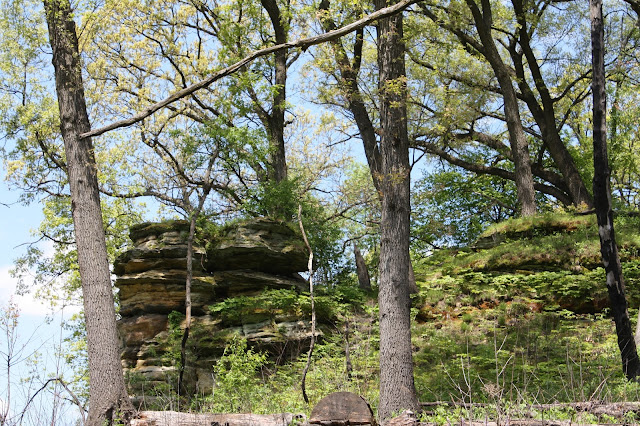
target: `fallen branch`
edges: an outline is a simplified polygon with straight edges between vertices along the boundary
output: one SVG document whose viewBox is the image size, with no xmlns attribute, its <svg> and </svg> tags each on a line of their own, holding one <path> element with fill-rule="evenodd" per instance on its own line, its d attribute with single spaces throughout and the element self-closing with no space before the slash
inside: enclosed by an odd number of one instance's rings
<svg viewBox="0 0 640 426">
<path fill-rule="evenodd" d="M 69 388 L 67 383 L 60 377 L 49 378 L 30 398 L 29 398 L 22 411 L 19 424 L 22 424 L 23 418 L 29 406 L 35 399 L 38 394 L 43 391 L 47 388 L 49 384 L 56 382 L 60 384 L 69 395 L 73 403 L 79 408 L 82 424 L 85 424 L 86 416 L 85 418 L 86 410 L 84 406 L 74 392 Z"/>
<path fill-rule="evenodd" d="M 462 421 L 454 423 L 455 426 L 502 426 L 506 425 L 511 426 L 575 426 L 575 424 L 568 420 L 566 421 L 542 420 L 529 420 L 505 419 L 505 421 L 501 421 L 500 423 L 491 421 L 473 421 L 471 422 L 462 420 Z M 442 423 L 422 422 L 415 424 L 421 426 L 437 426 Z M 389 426 L 394 426 L 396 425 L 389 424 Z"/>
<path fill-rule="evenodd" d="M 112 130 L 130 126 L 143 120 L 162 108 L 210 85 L 214 82 L 237 71 L 258 58 L 283 50 L 298 48 L 305 50 L 311 46 L 334 40 L 365 26 L 377 20 L 385 18 L 397 13 L 420 0 L 403 0 L 392 6 L 381 9 L 363 18 L 341 28 L 323 34 L 254 51 L 241 60 L 230 66 L 213 73 L 205 79 L 180 90 L 171 95 L 165 99 L 147 107 L 141 112 L 127 119 L 120 120 L 94 130 L 81 134 L 79 138 L 86 138 L 100 135 Z"/>
</svg>

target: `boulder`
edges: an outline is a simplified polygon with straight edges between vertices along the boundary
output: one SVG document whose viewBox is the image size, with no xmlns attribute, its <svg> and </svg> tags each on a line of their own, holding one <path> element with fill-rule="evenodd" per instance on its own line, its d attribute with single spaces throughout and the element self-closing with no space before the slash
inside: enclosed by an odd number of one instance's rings
<svg viewBox="0 0 640 426">
<path fill-rule="evenodd" d="M 335 392 L 327 396 L 317 403 L 312 412 L 308 423 L 329 426 L 362 425 L 375 425 L 375 420 L 370 405 L 360 396 L 350 392 Z"/>
</svg>

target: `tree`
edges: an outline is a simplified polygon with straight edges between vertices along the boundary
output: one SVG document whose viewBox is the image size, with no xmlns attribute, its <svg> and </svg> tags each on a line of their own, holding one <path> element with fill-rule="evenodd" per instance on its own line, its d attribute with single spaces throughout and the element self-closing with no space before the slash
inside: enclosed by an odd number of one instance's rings
<svg viewBox="0 0 640 426">
<path fill-rule="evenodd" d="M 422 178 L 415 182 L 412 191 L 412 250 L 427 256 L 436 248 L 451 246 L 466 246 L 473 245 L 483 231 L 492 223 L 498 223 L 516 215 L 517 200 L 515 187 L 512 181 L 489 175 L 477 175 L 444 163 L 425 173 Z"/>
<path fill-rule="evenodd" d="M 381 131 L 380 152 L 382 161 L 380 183 L 382 194 L 381 243 L 379 294 L 380 326 L 380 394 L 379 417 L 384 420 L 405 409 L 416 410 L 418 404 L 414 382 L 411 337 L 409 285 L 410 260 L 409 255 L 410 220 L 410 173 L 406 102 L 407 96 L 403 35 L 403 15 L 401 13 L 378 21 L 378 53 Z M 377 11 L 387 6 L 387 0 L 375 0 Z"/>
<path fill-rule="evenodd" d="M 509 52 L 514 64 L 518 84 L 523 98 L 540 129 L 543 142 L 564 178 L 573 203 L 577 206 L 583 205 L 588 208 L 592 206 L 592 200 L 572 157 L 569 151 L 561 139 L 555 109 L 558 102 L 562 97 L 554 99 L 546 83 L 532 44 L 530 33 L 535 30 L 542 20 L 541 16 L 549 3 L 538 3 L 526 0 L 511 0 L 517 20 L 517 43 L 509 44 Z M 527 82 L 523 56 L 526 60 L 526 64 L 533 77 L 534 85 L 540 99 L 537 99 L 534 92 Z M 578 76 L 577 82 L 583 78 L 584 74 Z M 529 17 L 533 17 L 533 23 L 530 23 Z"/>
<path fill-rule="evenodd" d="M 60 115 L 61 131 L 64 141 L 72 203 L 72 211 L 80 274 L 82 283 L 88 348 L 90 379 L 89 417 L 87 421 L 88 425 L 102 425 L 106 422 L 110 423 L 119 418 L 128 419 L 134 411 L 125 386 L 119 352 L 119 342 L 105 238 L 102 220 L 96 165 L 91 138 L 81 138 L 80 134 L 90 130 L 85 100 L 75 22 L 72 17 L 71 4 L 65 0 L 45 0 L 44 4 L 55 71 L 55 83 Z"/>
<path fill-rule="evenodd" d="M 640 360 L 638 356 L 632 328 L 630 322 L 620 259 L 616 243 L 611 199 L 610 178 L 610 172 L 607 152 L 605 71 L 604 54 L 604 24 L 601 0 L 590 0 L 593 80 L 592 86 L 593 96 L 593 150 L 594 172 L 593 186 L 594 200 L 599 231 L 602 259 L 606 274 L 606 282 L 622 360 L 623 372 L 628 379 L 636 379 L 640 374 Z"/>
<path fill-rule="evenodd" d="M 564 204 L 592 207 L 592 201 L 583 179 L 588 177 L 577 162 L 582 160 L 575 143 L 565 130 L 568 119 L 582 104 L 588 93 L 587 77 L 590 67 L 580 59 L 586 55 L 578 53 L 583 46 L 578 31 L 581 21 L 581 14 L 574 5 L 543 2 L 513 1 L 511 9 L 507 3 L 492 2 L 474 7 L 484 15 L 490 14 L 492 26 L 490 31 L 493 41 L 484 42 L 480 34 L 487 33 L 487 25 L 470 13 L 473 6 L 464 7 L 461 3 L 422 5 L 422 13 L 427 21 L 414 14 L 411 31 L 413 38 L 409 52 L 412 66 L 410 70 L 414 84 L 413 114 L 416 130 L 415 146 L 477 174 L 488 174 L 515 181 L 514 165 L 497 167 L 495 163 L 506 159 L 514 163 L 513 149 L 502 141 L 502 135 L 496 131 L 507 123 L 508 115 L 499 111 L 497 106 L 512 104 L 503 95 L 504 88 L 493 65 L 505 70 L 511 76 L 514 92 L 519 104 L 528 108 L 520 111 L 521 126 L 531 151 L 531 165 L 535 190 L 552 196 Z M 482 163 L 471 162 L 468 157 L 474 154 L 477 146 L 488 147 L 493 154 Z M 446 50 L 448 55 L 429 54 L 435 49 Z M 562 48 L 568 38 L 575 49 Z M 557 57 L 572 58 L 566 65 Z M 499 56 L 495 57 L 496 50 L 487 48 L 492 44 L 498 49 Z"/>
<path fill-rule="evenodd" d="M 481 0 L 481 9 L 474 0 L 466 0 L 466 4 L 471 13 L 480 41 L 475 40 L 466 33 L 451 24 L 442 24 L 446 29 L 454 33 L 465 47 L 481 53 L 489 63 L 498 81 L 504 104 L 504 115 L 508 130 L 512 157 L 514 162 L 515 180 L 518 193 L 518 205 L 523 216 L 533 215 L 536 210 L 534 185 L 528 143 L 525 136 L 519 109 L 518 101 L 509 69 L 502 59 L 493 36 L 493 13 L 489 0 Z M 437 17 L 426 4 L 421 4 L 423 12 L 433 20 L 437 22 Z"/>
<path fill-rule="evenodd" d="M 359 135 L 363 143 L 365 155 L 375 188 L 381 193 L 381 186 L 379 180 L 381 175 L 382 159 L 374 125 L 366 104 L 358 81 L 363 59 L 364 31 L 361 29 L 356 32 L 352 48 L 352 58 L 350 59 L 342 39 L 337 39 L 330 42 L 337 70 L 334 77 L 346 102 L 345 107 L 349 112 L 358 129 Z M 325 32 L 335 30 L 337 26 L 330 10 L 330 0 L 323 0 L 318 4 L 320 22 Z"/>
</svg>

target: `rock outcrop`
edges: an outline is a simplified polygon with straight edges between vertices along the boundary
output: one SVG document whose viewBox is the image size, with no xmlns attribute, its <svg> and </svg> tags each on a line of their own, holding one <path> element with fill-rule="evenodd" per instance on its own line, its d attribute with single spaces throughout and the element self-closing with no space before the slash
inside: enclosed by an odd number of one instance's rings
<svg viewBox="0 0 640 426">
<path fill-rule="evenodd" d="M 282 223 L 264 219 L 254 219 L 225 227 L 215 235 L 198 235 L 193 258 L 193 277 L 191 293 L 193 318 L 188 350 L 189 354 L 185 383 L 189 392 L 208 392 L 213 385 L 212 373 L 215 362 L 222 354 L 226 345 L 233 336 L 242 336 L 253 347 L 270 352 L 280 357 L 298 355 L 290 351 L 305 350 L 311 337 L 309 322 L 284 309 L 266 311 L 257 307 L 249 307 L 226 316 L 209 308 L 229 298 L 255 297 L 268 290 L 286 289 L 299 291 L 307 288 L 307 283 L 297 272 L 306 271 L 307 253 L 303 242 L 294 229 Z M 119 328 L 123 344 L 122 361 L 136 395 L 142 395 L 155 386 L 175 386 L 177 374 L 175 365 L 182 335 L 184 315 L 188 224 L 185 220 L 159 223 L 145 223 L 133 227 L 130 232 L 133 248 L 122 254 L 115 262 L 114 269 L 120 304 Z"/>
</svg>

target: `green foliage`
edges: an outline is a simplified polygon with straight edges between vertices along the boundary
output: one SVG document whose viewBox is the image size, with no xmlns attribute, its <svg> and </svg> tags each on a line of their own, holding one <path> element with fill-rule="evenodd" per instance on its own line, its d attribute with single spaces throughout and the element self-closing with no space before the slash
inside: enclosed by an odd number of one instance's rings
<svg viewBox="0 0 640 426">
<path fill-rule="evenodd" d="M 414 265 L 420 291 L 414 302 L 418 305 L 417 323 L 413 331 L 413 345 L 419 349 L 414 357 L 416 383 L 421 401 L 453 400 L 490 404 L 482 410 L 465 410 L 447 418 L 453 422 L 458 415 L 465 419 L 495 418 L 508 413 L 511 418 L 521 416 L 527 404 L 592 400 L 617 401 L 637 398 L 640 387 L 625 380 L 619 365 L 619 353 L 614 327 L 606 308 L 608 301 L 603 268 L 600 266 L 598 236 L 593 217 L 560 213 L 549 213 L 530 218 L 513 219 L 490 227 L 473 250 L 440 250 Z M 638 290 L 638 218 L 620 214 L 615 220 L 619 231 L 629 304 L 636 307 L 640 302 Z M 539 410 L 536 417 L 566 419 L 578 422 L 590 420 L 570 409 L 553 412 Z M 430 421 L 442 422 L 441 409 L 424 418 Z"/>
<path fill-rule="evenodd" d="M 419 349 L 414 358 L 416 365 L 416 381 L 421 401 L 436 401 L 454 398 L 461 401 L 495 403 L 497 409 L 508 409 L 508 403 L 514 410 L 514 404 L 583 401 L 593 399 L 611 401 L 628 398 L 634 399 L 640 387 L 628 384 L 619 370 L 615 332 L 610 320 L 601 316 L 575 316 L 568 318 L 556 313 L 528 313 L 524 316 L 521 311 L 507 306 L 504 312 L 506 324 L 498 322 L 500 309 L 486 309 L 476 313 L 476 320 L 470 328 L 461 320 L 420 324 L 414 328 L 414 343 Z"/>
<path fill-rule="evenodd" d="M 336 276 L 343 267 L 344 261 L 340 241 L 343 237 L 343 231 L 340 223 L 327 217 L 329 211 L 322 201 L 304 190 L 301 185 L 301 179 L 293 177 L 281 182 L 270 181 L 262 181 L 249 191 L 249 196 L 242 207 L 244 213 L 250 216 L 266 216 L 289 223 L 298 233 L 298 208 L 302 207 L 301 219 L 314 254 L 314 267 L 326 284 L 331 284 Z"/>
<path fill-rule="evenodd" d="M 297 218 L 298 206 L 300 197 L 298 181 L 294 179 L 288 179 L 280 182 L 276 182 L 272 180 L 259 182 L 251 191 L 248 201 L 242 206 L 246 211 L 250 212 L 252 216 L 265 216 L 289 222 Z"/>
<path fill-rule="evenodd" d="M 246 341 L 237 338 L 230 342 L 219 362 L 214 367 L 216 385 L 212 395 L 196 402 L 202 410 L 218 412 L 246 412 L 261 413 L 302 412 L 308 415 L 312 407 L 327 394 L 338 391 L 350 391 L 360 394 L 375 407 L 377 400 L 377 340 L 371 336 L 377 332 L 370 325 L 371 317 L 361 317 L 356 320 L 352 317 L 350 332 L 350 356 L 353 370 L 350 378 L 346 370 L 343 337 L 339 334 L 327 336 L 316 343 L 311 366 L 307 376 L 307 390 L 310 400 L 309 406 L 304 402 L 300 390 L 300 378 L 306 362 L 306 354 L 290 362 L 280 366 L 275 366 L 268 363 L 265 355 L 248 348 Z"/>
<path fill-rule="evenodd" d="M 217 315 L 226 323 L 237 323 L 243 321 L 254 321 L 258 317 L 272 320 L 279 316 L 301 315 L 302 311 L 302 297 L 295 289 L 268 289 L 256 296 L 243 296 L 229 297 L 209 307 L 209 310 L 212 314 Z"/>
<path fill-rule="evenodd" d="M 185 319 L 185 314 L 177 311 L 171 311 L 168 316 L 168 336 L 165 345 L 165 350 L 163 353 L 163 362 L 176 367 L 176 371 L 179 371 L 181 367 L 181 344 L 184 333 L 183 323 Z"/>
<path fill-rule="evenodd" d="M 220 317 L 226 324 L 236 324 L 268 319 L 273 321 L 279 318 L 310 318 L 311 309 L 309 293 L 300 293 L 294 289 L 268 289 L 256 296 L 245 296 L 229 297 L 209 307 L 210 313 Z M 323 287 L 316 288 L 315 299 L 316 313 L 320 321 L 333 321 L 356 310 L 363 310 L 367 299 L 366 295 L 358 287 L 350 285 L 337 285 L 331 288 Z"/>
<path fill-rule="evenodd" d="M 486 303 L 517 300 L 523 300 L 548 310 L 569 309 L 579 313 L 598 312 L 606 305 L 608 300 L 604 272 L 601 266 L 598 236 L 594 218 L 590 216 L 577 216 L 561 213 L 548 213 L 528 218 L 513 219 L 492 226 L 484 232 L 474 250 L 439 250 L 416 266 L 418 280 L 423 282 L 420 288 L 421 314 L 428 318 L 438 314 L 433 307 L 443 303 L 448 307 L 460 303 L 476 306 Z M 627 285 L 627 297 L 632 306 L 640 302 L 640 294 L 638 290 L 639 264 L 638 218 L 620 215 L 616 220 L 624 272 Z"/>
<path fill-rule="evenodd" d="M 493 176 L 477 176 L 467 172 L 449 168 L 444 168 L 438 171 L 427 173 L 415 183 L 412 193 L 412 246 L 414 250 L 421 252 L 429 251 L 433 246 L 454 246 L 471 244 L 489 224 L 499 222 L 514 215 L 513 207 L 516 203 L 515 186 Z"/>
<path fill-rule="evenodd" d="M 491 238 L 513 239 L 532 238 L 538 236 L 550 235 L 558 233 L 575 231 L 580 228 L 587 229 L 594 226 L 596 222 L 594 215 L 577 215 L 566 213 L 563 209 L 558 211 L 507 220 L 496 223 L 487 228 L 480 236 L 480 238 Z"/>
<path fill-rule="evenodd" d="M 263 353 L 258 353 L 247 347 L 247 341 L 236 337 L 227 346 L 222 357 L 217 362 L 213 370 L 215 383 L 212 396 L 208 397 L 205 403 L 209 410 L 222 413 L 247 412 L 254 412 L 259 411 L 260 401 L 269 396 L 260 385 L 261 381 L 257 374 L 266 364 L 267 355 Z"/>
</svg>

